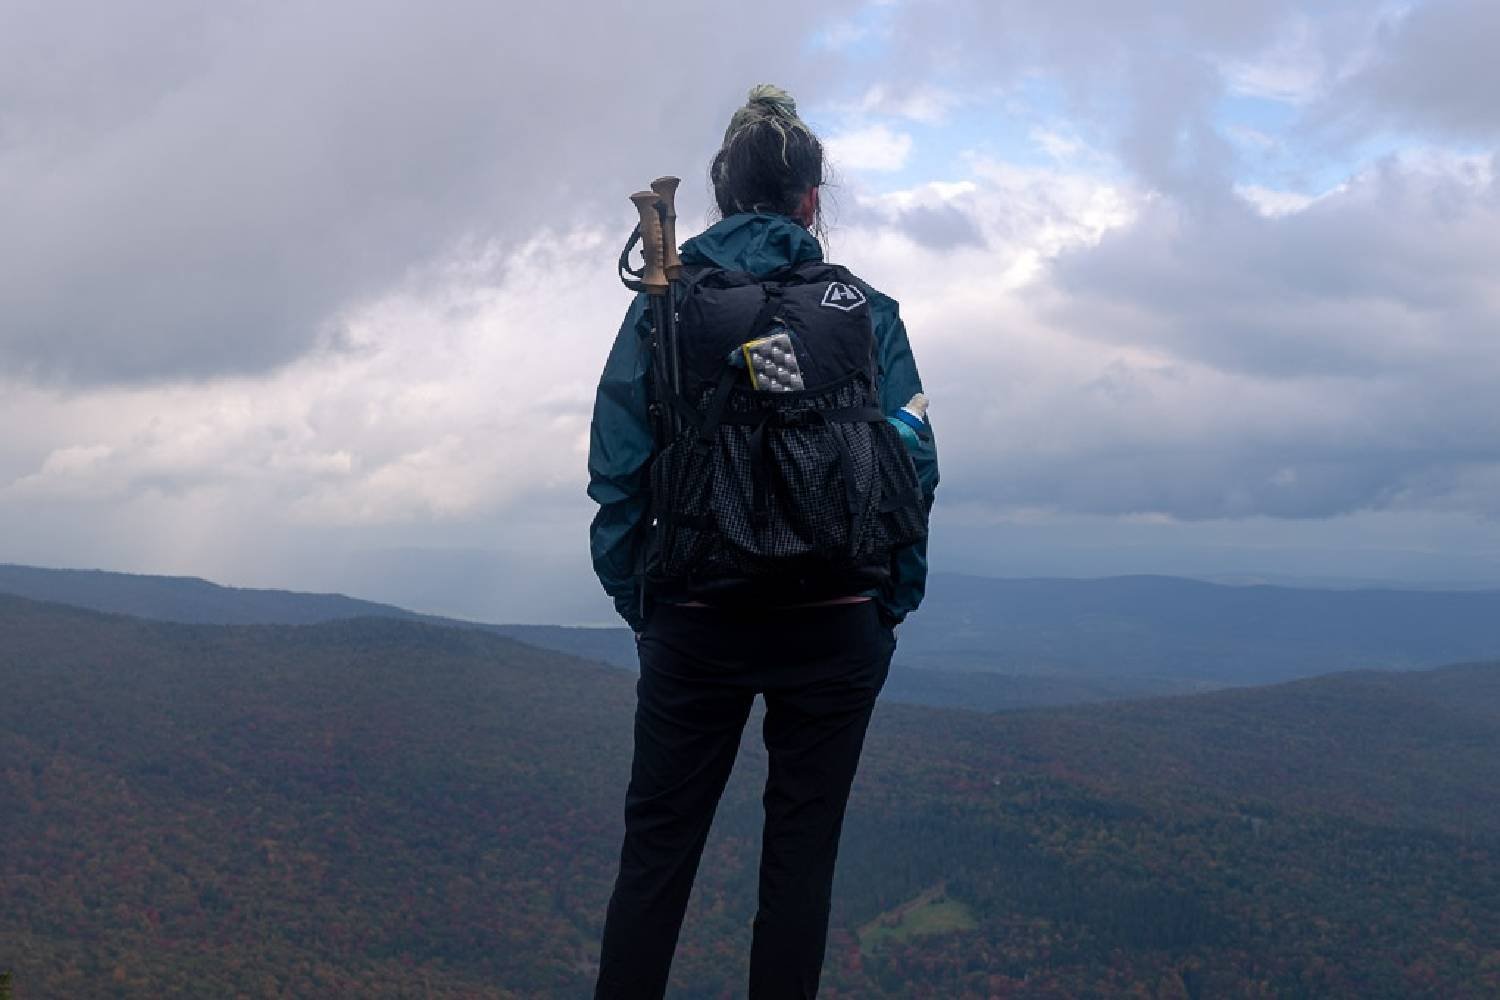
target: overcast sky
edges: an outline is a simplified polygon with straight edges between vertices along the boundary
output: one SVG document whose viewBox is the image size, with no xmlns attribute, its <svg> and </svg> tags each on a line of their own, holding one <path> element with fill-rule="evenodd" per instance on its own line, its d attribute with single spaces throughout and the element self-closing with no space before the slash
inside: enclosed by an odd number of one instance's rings
<svg viewBox="0 0 1500 1000">
<path fill-rule="evenodd" d="M 707 224 L 706 168 L 728 118 L 753 83 L 776 82 L 794 93 L 834 159 L 830 254 L 900 300 L 931 400 L 944 477 L 934 518 L 934 567 L 1003 576 L 1161 572 L 1500 584 L 1500 102 L 1500 5 L 1490 1 L 907 0 L 743 5 L 459 2 L 0 2 L 0 561 L 198 575 L 235 585 L 328 589 L 486 620 L 608 622 L 610 612 L 587 567 L 586 444 L 593 388 L 628 297 L 612 270 L 634 214 L 626 196 L 660 173 L 681 174 L 683 227 Z"/>
</svg>

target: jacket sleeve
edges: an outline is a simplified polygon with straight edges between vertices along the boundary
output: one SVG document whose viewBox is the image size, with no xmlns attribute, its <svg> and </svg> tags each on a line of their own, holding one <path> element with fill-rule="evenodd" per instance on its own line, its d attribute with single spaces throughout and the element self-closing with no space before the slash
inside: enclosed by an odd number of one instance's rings
<svg viewBox="0 0 1500 1000">
<path fill-rule="evenodd" d="M 620 615 L 637 633 L 643 626 L 636 563 L 646 502 L 645 474 L 653 447 L 647 396 L 648 355 L 643 343 L 648 321 L 645 295 L 638 295 L 625 317 L 608 358 L 596 394 L 590 435 L 588 495 L 600 505 L 590 526 L 591 558 L 596 574 Z"/>
<path fill-rule="evenodd" d="M 880 389 L 882 405 L 887 415 L 893 414 L 910 400 L 914 394 L 924 391 L 905 327 L 895 303 L 888 299 L 889 315 L 877 330 L 882 383 Z M 919 606 L 925 593 L 927 574 L 927 543 L 926 539 L 898 550 L 893 556 L 891 579 L 877 599 L 884 617 L 898 623 Z M 926 510 L 930 513 L 939 477 L 935 439 L 931 422 L 928 417 L 925 432 L 919 432 L 917 447 L 911 449 Z"/>
</svg>

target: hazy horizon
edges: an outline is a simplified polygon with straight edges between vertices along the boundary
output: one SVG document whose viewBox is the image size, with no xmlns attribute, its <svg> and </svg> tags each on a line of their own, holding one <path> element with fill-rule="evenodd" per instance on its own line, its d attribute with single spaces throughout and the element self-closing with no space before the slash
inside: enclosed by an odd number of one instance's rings
<svg viewBox="0 0 1500 1000">
<path fill-rule="evenodd" d="M 492 564 L 497 571 L 479 578 L 453 571 L 448 580 L 428 580 L 425 586 L 414 585 L 403 573 L 371 574 L 355 581 L 354 588 L 319 587 L 302 580 L 249 582 L 190 573 L 161 574 L 89 564 L 38 566 L 0 560 L 0 569 L 11 566 L 33 569 L 199 580 L 218 587 L 310 594 L 330 594 L 397 607 L 407 611 L 474 622 L 595 628 L 624 628 L 611 609 L 596 599 L 592 586 L 572 595 L 576 600 L 554 600 L 554 591 L 510 578 L 503 563 Z M 1317 591 L 1384 590 L 1423 592 L 1500 591 L 1500 585 L 1490 581 L 1437 580 L 1409 580 L 1245 572 L 1204 573 L 1006 574 L 971 573 L 939 568 L 931 578 L 940 583 L 944 578 L 1007 581 L 1059 580 L 1089 582 L 1140 576 L 1187 580 L 1223 586 L 1267 586 Z M 411 552 L 389 552 L 391 560 L 410 562 Z M 475 553 L 454 553 L 460 562 L 469 563 Z M 557 586 L 568 586 L 572 581 L 564 578 Z"/>
<path fill-rule="evenodd" d="M 607 4 L 554 5 L 528 11 L 404 3 L 205 7 L 171 0 L 143 12 L 76 0 L 0 12 L 0 272 L 0 561 L 200 576 L 234 585 L 334 591 L 492 621 L 610 621 L 587 561 L 584 461 L 594 385 L 628 298 L 612 271 L 634 211 L 625 197 L 659 173 L 681 174 L 683 235 L 709 221 L 705 166 L 750 85 L 771 80 L 790 90 L 830 151 L 829 254 L 899 300 L 932 403 L 943 476 L 933 517 L 933 569 L 1005 577 L 1155 574 L 1500 586 L 1500 345 L 1500 181 L 1500 68 L 1487 46 L 1500 32 L 1500 6 L 1480 0 L 1052 3 L 835 0 L 814 12 L 775 0 L 755 20 L 790 27 L 778 46 L 722 45 L 722 15 L 709 4 L 664 3 L 650 20 Z"/>
</svg>

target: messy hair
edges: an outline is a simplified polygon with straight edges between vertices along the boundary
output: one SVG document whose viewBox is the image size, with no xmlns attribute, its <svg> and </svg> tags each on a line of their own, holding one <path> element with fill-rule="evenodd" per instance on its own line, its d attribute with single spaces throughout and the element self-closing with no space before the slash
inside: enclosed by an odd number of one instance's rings
<svg viewBox="0 0 1500 1000">
<path fill-rule="evenodd" d="M 743 212 L 763 212 L 794 216 L 808 190 L 824 183 L 824 154 L 822 144 L 798 115 L 795 100 L 785 91 L 768 83 L 751 88 L 746 104 L 735 112 L 725 133 L 723 143 L 712 161 L 710 175 L 719 211 L 725 216 Z M 815 232 L 821 228 L 821 217 L 814 220 Z"/>
</svg>

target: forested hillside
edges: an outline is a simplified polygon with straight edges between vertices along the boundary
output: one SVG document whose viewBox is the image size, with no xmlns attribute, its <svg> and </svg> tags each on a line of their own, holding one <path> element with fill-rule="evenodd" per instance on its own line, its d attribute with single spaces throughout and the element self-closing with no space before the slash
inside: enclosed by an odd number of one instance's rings
<svg viewBox="0 0 1500 1000">
<path fill-rule="evenodd" d="M 368 618 L 310 626 L 198 626 L 150 622 L 0 596 L 0 800 L 6 804 L 0 855 L 0 970 L 13 969 L 16 998 L 276 995 L 566 997 L 587 995 L 616 850 L 629 750 L 634 677 L 475 631 Z M 878 710 L 846 823 L 824 997 L 1161 996 L 1481 997 L 1500 992 L 1500 796 L 1500 666 L 1476 665 L 1401 675 L 1357 673 L 1273 687 L 1112 706 L 995 715 L 885 704 Z M 672 982 L 675 997 L 741 996 L 754 896 L 763 756 L 754 719 L 703 862 Z"/>
</svg>

